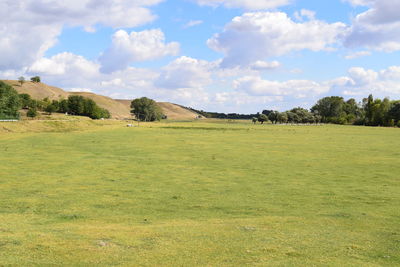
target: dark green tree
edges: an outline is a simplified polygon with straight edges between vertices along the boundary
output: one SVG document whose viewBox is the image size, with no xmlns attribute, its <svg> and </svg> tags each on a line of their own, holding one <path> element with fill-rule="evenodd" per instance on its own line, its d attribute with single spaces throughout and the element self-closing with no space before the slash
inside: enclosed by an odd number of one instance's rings
<svg viewBox="0 0 400 267">
<path fill-rule="evenodd" d="M 52 103 L 52 104 L 47 105 L 47 108 L 46 106 L 45 111 L 49 113 L 50 115 L 58 110 L 58 109 L 57 105 L 56 105 Z"/>
<path fill-rule="evenodd" d="M 35 77 L 31 77 L 31 82 L 38 83 L 42 82 L 41 81 L 41 78 L 38 76 L 33 76 Z"/>
<path fill-rule="evenodd" d="M 36 108 L 29 108 L 29 109 L 27 113 L 27 117 L 28 117 L 32 118 L 37 117 L 38 113 Z"/>
<path fill-rule="evenodd" d="M 84 97 L 80 96 L 69 96 L 68 99 L 68 113 L 69 113 L 73 115 L 83 115 L 85 111 L 85 101 Z"/>
<path fill-rule="evenodd" d="M 19 96 L 21 103 L 22 108 L 27 109 L 32 105 L 32 99 L 30 95 L 28 94 L 19 94 Z"/>
<path fill-rule="evenodd" d="M 131 108 L 132 108 L 131 112 L 138 120 L 143 121 L 153 121 L 160 120 L 163 116 L 162 110 L 161 109 L 154 100 L 144 97 L 133 100 L 131 103 Z"/>
<path fill-rule="evenodd" d="M 275 111 L 273 111 L 269 113 L 268 118 L 273 124 L 276 124 L 278 122 L 278 118 L 279 112 Z"/>
<path fill-rule="evenodd" d="M 10 86 L 1 81 L 0 82 L 0 119 L 15 119 L 19 118 L 19 109 L 22 107 L 21 104 L 20 98 L 16 90 L 14 89 Z"/>
<path fill-rule="evenodd" d="M 69 109 L 68 102 L 66 99 L 62 99 L 59 103 L 59 107 L 58 111 L 61 113 L 68 113 Z"/>
<path fill-rule="evenodd" d="M 388 113 L 389 118 L 394 120 L 396 125 L 397 124 L 400 122 L 400 101 L 396 101 L 392 103 L 391 108 Z"/>
</svg>

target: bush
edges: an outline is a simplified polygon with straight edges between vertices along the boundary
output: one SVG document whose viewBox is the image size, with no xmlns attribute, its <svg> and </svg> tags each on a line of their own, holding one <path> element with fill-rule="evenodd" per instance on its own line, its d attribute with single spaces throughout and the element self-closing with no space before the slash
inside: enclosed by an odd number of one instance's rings
<svg viewBox="0 0 400 267">
<path fill-rule="evenodd" d="M 38 113 L 37 114 L 37 109 L 35 108 L 30 108 L 27 113 L 27 117 L 28 117 L 32 118 L 37 117 Z"/>
<path fill-rule="evenodd" d="M 399 127 L 400 129 L 400 119 L 397 123 L 397 127 Z"/>
</svg>

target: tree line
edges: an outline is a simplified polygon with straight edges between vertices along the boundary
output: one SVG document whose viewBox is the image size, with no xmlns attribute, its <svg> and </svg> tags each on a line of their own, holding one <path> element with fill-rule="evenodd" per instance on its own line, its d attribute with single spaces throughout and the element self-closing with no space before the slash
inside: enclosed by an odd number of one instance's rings
<svg viewBox="0 0 400 267">
<path fill-rule="evenodd" d="M 400 126 L 400 100 L 392 101 L 388 98 L 380 99 L 369 95 L 369 98 L 364 98 L 361 102 L 357 103 L 355 99 L 350 99 L 345 101 L 343 97 L 335 96 L 321 98 L 309 111 L 299 107 L 288 111 L 282 112 L 268 110 L 264 110 L 260 115 L 253 118 L 254 124 L 258 121 L 262 123 L 269 121 L 273 123 L 328 123 L 346 125 L 384 126 L 387 127 Z"/>
<path fill-rule="evenodd" d="M 0 82 L 0 119 L 19 119 L 20 116 L 19 109 L 27 109 L 27 117 L 35 117 L 38 115 L 38 111 L 43 111 L 51 114 L 56 112 L 61 113 L 67 113 L 72 115 L 85 116 L 89 117 L 93 119 L 110 118 L 110 114 L 108 110 L 99 107 L 93 100 L 79 96 L 69 96 L 68 99 L 54 100 L 50 101 L 47 97 L 41 100 L 32 99 L 29 94 L 18 94 L 15 89 L 1 81 Z"/>
</svg>

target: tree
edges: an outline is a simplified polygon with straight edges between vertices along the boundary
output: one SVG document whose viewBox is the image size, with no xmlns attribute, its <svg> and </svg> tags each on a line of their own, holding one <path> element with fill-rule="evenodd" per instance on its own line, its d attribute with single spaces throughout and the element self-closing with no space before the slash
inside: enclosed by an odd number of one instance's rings
<svg viewBox="0 0 400 267">
<path fill-rule="evenodd" d="M 400 101 L 395 101 L 397 102 L 393 102 L 392 105 L 391 109 L 389 111 L 389 118 L 394 120 L 396 125 L 397 124 L 400 122 Z"/>
<path fill-rule="evenodd" d="M 68 101 L 64 99 L 62 99 L 59 103 L 59 107 L 58 111 L 62 113 L 68 113 L 69 109 L 68 105 Z"/>
<path fill-rule="evenodd" d="M 18 80 L 21 86 L 25 83 L 25 78 L 22 76 L 18 78 Z"/>
<path fill-rule="evenodd" d="M 275 111 L 273 111 L 269 113 L 268 118 L 274 125 L 274 123 L 276 124 L 278 120 L 278 118 L 279 112 Z"/>
<path fill-rule="evenodd" d="M 52 103 L 53 104 L 49 104 L 45 109 L 45 111 L 49 113 L 51 115 L 52 113 L 57 111 L 58 109 L 56 105 Z"/>
<path fill-rule="evenodd" d="M 268 116 L 264 114 L 262 114 L 258 117 L 258 121 L 262 124 L 265 124 L 263 123 L 268 121 Z"/>
<path fill-rule="evenodd" d="M 38 113 L 37 114 L 37 109 L 35 108 L 30 108 L 27 113 L 27 117 L 28 117 L 32 118 L 37 117 Z"/>
<path fill-rule="evenodd" d="M 10 86 L 1 81 L 0 82 L 0 119 L 14 119 L 19 118 L 19 113 L 18 111 L 21 107 L 21 102 L 18 94 L 17 91 Z"/>
<path fill-rule="evenodd" d="M 21 103 L 22 108 L 27 109 L 31 106 L 32 102 L 31 96 L 28 94 L 19 94 L 19 96 Z"/>
<path fill-rule="evenodd" d="M 371 93 L 368 98 L 363 100 L 364 104 L 365 115 L 366 125 L 372 125 L 373 123 L 373 119 L 374 99 Z"/>
<path fill-rule="evenodd" d="M 84 97 L 80 96 L 75 96 L 75 95 L 73 96 L 69 96 L 68 99 L 68 113 L 75 115 L 83 115 L 85 110 L 85 103 Z"/>
<path fill-rule="evenodd" d="M 41 78 L 38 76 L 33 76 L 35 77 L 31 77 L 31 82 L 38 83 L 42 82 L 41 81 Z"/>
<path fill-rule="evenodd" d="M 277 117 L 278 122 L 281 123 L 287 123 L 288 121 L 288 116 L 286 112 L 281 112 L 283 113 L 279 113 Z"/>
<path fill-rule="evenodd" d="M 131 112 L 138 120 L 143 121 L 154 121 L 158 120 L 159 122 L 163 116 L 162 110 L 161 109 L 154 100 L 144 97 L 133 100 L 131 103 L 131 108 L 132 108 Z"/>
<path fill-rule="evenodd" d="M 333 96 L 331 97 L 326 97 L 319 100 L 316 105 L 313 106 L 311 110 L 312 113 L 316 113 L 322 117 L 323 122 L 330 122 L 337 123 L 337 122 L 341 116 L 345 116 L 344 112 L 344 108 L 345 104 L 343 97 Z"/>
<path fill-rule="evenodd" d="M 252 120 L 253 124 L 256 124 L 258 120 L 256 117 L 253 117 Z"/>
</svg>

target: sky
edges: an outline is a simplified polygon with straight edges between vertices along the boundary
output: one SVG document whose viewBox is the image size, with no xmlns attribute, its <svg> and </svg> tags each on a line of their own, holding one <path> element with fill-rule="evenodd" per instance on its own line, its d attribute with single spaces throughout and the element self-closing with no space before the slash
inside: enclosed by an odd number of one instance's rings
<svg viewBox="0 0 400 267">
<path fill-rule="evenodd" d="M 39 75 L 44 83 L 60 87 L 68 91 L 83 91 L 92 92 L 120 99 L 132 99 L 145 96 L 160 101 L 166 101 L 209 111 L 244 113 L 254 113 L 267 109 L 283 111 L 299 106 L 309 108 L 320 98 L 333 95 L 360 100 L 370 94 L 383 98 L 400 99 L 400 4 L 399 0 L 157 0 L 0 0 L 0 79 L 18 79 L 21 75 L 27 78 Z"/>
</svg>

